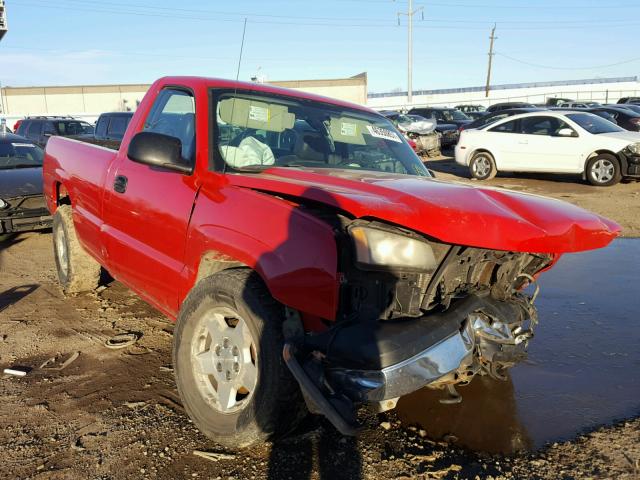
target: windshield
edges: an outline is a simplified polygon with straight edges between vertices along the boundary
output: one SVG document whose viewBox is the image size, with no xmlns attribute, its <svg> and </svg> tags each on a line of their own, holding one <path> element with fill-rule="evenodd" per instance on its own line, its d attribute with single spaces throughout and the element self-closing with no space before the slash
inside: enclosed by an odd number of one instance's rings
<svg viewBox="0 0 640 480">
<path fill-rule="evenodd" d="M 596 134 L 618 132 L 623 132 L 624 130 L 613 123 L 599 116 L 588 113 L 573 113 L 565 115 L 566 117 L 578 124 L 583 129 L 592 134 Z"/>
<path fill-rule="evenodd" d="M 18 142 L 6 142 L 0 144 L 0 169 L 29 168 L 42 166 L 43 160 L 43 150 L 34 144 Z"/>
<path fill-rule="evenodd" d="M 448 109 L 444 110 L 436 110 L 435 113 L 437 120 L 442 121 L 454 121 L 467 120 L 471 120 L 471 118 L 462 112 L 458 110 L 454 109 Z"/>
<path fill-rule="evenodd" d="M 217 115 L 216 130 L 218 152 L 227 165 L 237 169 L 270 166 L 352 169 L 379 171 L 412 175 L 429 176 L 427 169 L 388 119 L 362 111 L 314 101 L 277 96 L 229 93 L 220 95 L 215 110 Z"/>
</svg>

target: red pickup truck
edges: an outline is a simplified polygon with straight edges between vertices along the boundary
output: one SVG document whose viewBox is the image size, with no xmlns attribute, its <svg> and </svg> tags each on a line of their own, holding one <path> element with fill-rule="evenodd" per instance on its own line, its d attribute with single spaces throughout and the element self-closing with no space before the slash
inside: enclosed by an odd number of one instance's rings
<svg viewBox="0 0 640 480">
<path fill-rule="evenodd" d="M 355 413 L 360 404 L 374 404 L 380 411 L 393 408 L 400 397 L 425 386 L 444 389 L 444 401 L 460 401 L 454 386 L 467 383 L 476 375 L 504 376 L 505 370 L 522 358 L 537 321 L 532 283 L 564 253 L 604 247 L 620 232 L 618 224 L 566 203 L 538 196 L 436 181 L 388 119 L 364 107 L 300 92 L 256 84 L 195 77 L 167 77 L 154 82 L 131 121 L 118 151 L 59 137 L 49 139 L 44 166 L 44 189 L 48 208 L 54 216 L 53 240 L 59 280 L 67 293 L 95 289 L 102 268 L 176 321 L 173 361 L 177 385 L 188 414 L 202 432 L 224 445 L 242 447 L 291 430 L 308 410 L 325 415 L 345 435 L 358 431 Z"/>
</svg>

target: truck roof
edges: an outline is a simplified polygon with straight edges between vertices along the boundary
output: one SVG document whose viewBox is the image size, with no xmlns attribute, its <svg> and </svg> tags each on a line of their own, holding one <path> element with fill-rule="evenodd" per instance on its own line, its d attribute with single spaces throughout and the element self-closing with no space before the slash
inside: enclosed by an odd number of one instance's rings
<svg viewBox="0 0 640 480">
<path fill-rule="evenodd" d="M 362 105 L 333 98 L 301 91 L 293 89 L 280 87 L 262 83 L 248 82 L 209 77 L 189 76 L 167 76 L 157 80 L 154 84 L 159 84 L 164 86 L 173 84 L 193 87 L 216 88 L 225 88 L 243 90 L 251 90 L 266 93 L 288 96 L 327 103 L 348 108 L 357 109 L 368 113 L 379 114 L 378 112 Z"/>
</svg>

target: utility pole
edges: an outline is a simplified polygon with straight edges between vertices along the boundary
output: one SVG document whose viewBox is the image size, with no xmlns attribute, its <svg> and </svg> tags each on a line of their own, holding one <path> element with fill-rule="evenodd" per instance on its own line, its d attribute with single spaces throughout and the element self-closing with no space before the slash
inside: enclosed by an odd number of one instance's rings
<svg viewBox="0 0 640 480">
<path fill-rule="evenodd" d="M 494 36 L 495 32 L 496 26 L 495 23 L 491 31 L 490 40 L 490 46 L 488 56 L 488 67 L 486 85 L 485 93 L 485 97 L 488 97 L 489 95 L 491 76 L 492 63 L 492 59 L 494 55 L 493 51 L 494 41 L 497 37 Z"/>
<path fill-rule="evenodd" d="M 424 7 L 419 7 L 414 10 L 413 7 L 413 0 L 408 0 L 408 8 L 407 13 L 398 13 L 398 25 L 400 25 L 400 16 L 407 16 L 408 24 L 408 51 L 407 82 L 407 102 L 410 106 L 412 102 L 412 75 L 413 53 L 413 16 L 420 11 L 422 14 L 422 18 L 424 21 Z"/>
</svg>

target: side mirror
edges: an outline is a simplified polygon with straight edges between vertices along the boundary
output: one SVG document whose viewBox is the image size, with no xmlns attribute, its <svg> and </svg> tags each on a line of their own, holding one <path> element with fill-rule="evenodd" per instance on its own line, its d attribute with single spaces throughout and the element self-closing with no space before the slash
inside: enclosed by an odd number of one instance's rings
<svg viewBox="0 0 640 480">
<path fill-rule="evenodd" d="M 570 128 L 560 128 L 556 133 L 557 136 L 564 137 L 577 137 L 578 135 Z"/>
<path fill-rule="evenodd" d="M 130 160 L 139 163 L 162 168 L 185 174 L 192 174 L 192 167 L 186 164 L 181 155 L 182 151 L 181 140 L 175 137 L 153 132 L 138 132 L 132 139 L 128 147 L 127 156 Z"/>
</svg>

